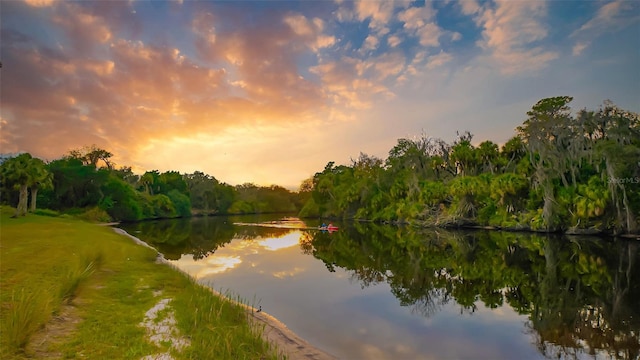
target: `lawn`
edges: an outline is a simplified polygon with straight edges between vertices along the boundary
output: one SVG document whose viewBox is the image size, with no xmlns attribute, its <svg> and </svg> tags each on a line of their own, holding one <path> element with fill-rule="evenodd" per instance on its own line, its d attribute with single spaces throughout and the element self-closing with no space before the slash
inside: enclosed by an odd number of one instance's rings
<svg viewBox="0 0 640 360">
<path fill-rule="evenodd" d="M 156 262 L 157 255 L 154 250 L 138 245 L 125 236 L 117 234 L 110 228 L 64 216 L 53 217 L 30 214 L 19 218 L 9 218 L 15 210 L 3 206 L 0 210 L 0 354 L 1 359 L 47 358 L 137 359 L 150 355 L 169 354 L 175 359 L 278 359 L 277 349 L 263 341 L 259 330 L 249 325 L 247 311 L 201 286 L 170 266 Z M 158 334 L 159 328 L 168 324 L 170 334 Z"/>
</svg>

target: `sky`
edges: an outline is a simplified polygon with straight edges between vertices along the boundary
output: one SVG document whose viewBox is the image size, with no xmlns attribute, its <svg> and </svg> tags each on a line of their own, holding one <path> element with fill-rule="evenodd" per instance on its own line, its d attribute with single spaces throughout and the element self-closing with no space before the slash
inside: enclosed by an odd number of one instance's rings
<svg viewBox="0 0 640 360">
<path fill-rule="evenodd" d="M 571 109 L 598 109 L 606 99 L 624 109 L 640 113 L 640 1 L 473 1 L 160 1 L 90 1 L 13 0 L 0 2 L 0 153 L 28 152 L 47 161 L 60 158 L 71 150 L 94 145 L 112 152 L 116 166 L 131 166 L 138 175 L 150 170 L 207 173 L 228 184 L 280 185 L 294 190 L 330 162 L 348 165 L 362 153 L 385 159 L 399 138 L 434 137 L 453 143 L 457 132 L 470 131 L 476 144 L 487 139 L 503 145 L 527 117 L 526 112 L 541 98 L 566 95 L 574 97 Z"/>
</svg>

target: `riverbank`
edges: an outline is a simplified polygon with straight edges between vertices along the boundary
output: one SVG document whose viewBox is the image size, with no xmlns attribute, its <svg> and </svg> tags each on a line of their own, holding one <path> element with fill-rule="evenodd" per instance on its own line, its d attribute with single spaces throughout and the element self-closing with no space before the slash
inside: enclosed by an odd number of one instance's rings
<svg viewBox="0 0 640 360">
<path fill-rule="evenodd" d="M 30 214 L 16 219 L 10 218 L 14 210 L 3 206 L 0 210 L 0 285 L 2 289 L 0 296 L 0 358 L 7 359 L 83 357 L 90 358 L 146 359 L 156 358 L 173 359 L 211 358 L 222 359 L 280 359 L 286 357 L 276 343 L 263 340 L 270 330 L 266 327 L 252 325 L 254 317 L 242 307 L 212 293 L 172 267 L 159 264 L 156 250 L 137 245 L 129 239 L 107 228 L 68 217 L 49 217 Z"/>
<path fill-rule="evenodd" d="M 257 312 L 255 308 L 243 303 L 236 302 L 232 299 L 226 299 L 245 309 L 256 331 L 262 334 L 263 339 L 271 344 L 290 359 L 327 360 L 333 360 L 337 358 L 315 347 L 294 333 L 284 324 L 274 317 L 263 311 Z M 134 236 L 119 228 L 112 228 L 117 233 L 126 236 L 133 240 L 136 244 L 153 249 L 158 255 L 158 261 L 177 270 L 190 277 L 189 274 L 174 266 L 152 247 L 145 242 Z M 211 288 L 202 286 L 217 296 L 224 298 L 224 295 Z"/>
<path fill-rule="evenodd" d="M 410 226 L 418 228 L 431 229 L 464 230 L 486 230 L 510 232 L 523 233 L 548 234 L 571 236 L 592 236 L 602 238 L 619 238 L 640 240 L 640 232 L 626 233 L 617 233 L 593 227 L 589 228 L 576 228 L 562 229 L 558 228 L 550 229 L 533 229 L 530 225 L 518 223 L 509 226 L 487 225 L 480 224 L 472 219 L 459 219 L 455 220 L 449 219 L 414 220 L 392 221 L 377 221 L 366 219 L 359 219 L 351 218 L 350 221 L 369 223 L 379 223 L 384 225 L 401 226 Z M 339 221 L 340 219 L 331 217 L 326 219 Z"/>
</svg>

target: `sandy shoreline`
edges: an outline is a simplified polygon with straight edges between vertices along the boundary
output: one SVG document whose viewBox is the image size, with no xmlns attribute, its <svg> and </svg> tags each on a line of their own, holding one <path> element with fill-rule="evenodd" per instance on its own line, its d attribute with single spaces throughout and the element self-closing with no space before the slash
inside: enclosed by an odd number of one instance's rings
<svg viewBox="0 0 640 360">
<path fill-rule="evenodd" d="M 237 304 L 244 307 L 251 319 L 255 321 L 254 326 L 264 326 L 263 337 L 269 342 L 276 346 L 279 352 L 283 353 L 290 359 L 329 360 L 337 359 L 336 357 L 315 347 L 297 335 L 284 324 L 274 317 L 264 312 L 257 312 L 251 307 L 245 304 L 235 302 Z M 119 228 L 113 227 L 111 228 L 119 234 L 124 235 L 132 239 L 135 243 L 152 249 L 158 253 L 158 261 L 186 274 L 191 275 L 178 268 L 165 259 L 161 253 L 145 242 Z M 213 289 L 206 287 L 216 295 L 224 297 L 224 295 Z M 234 301 L 233 299 L 228 300 Z"/>
</svg>

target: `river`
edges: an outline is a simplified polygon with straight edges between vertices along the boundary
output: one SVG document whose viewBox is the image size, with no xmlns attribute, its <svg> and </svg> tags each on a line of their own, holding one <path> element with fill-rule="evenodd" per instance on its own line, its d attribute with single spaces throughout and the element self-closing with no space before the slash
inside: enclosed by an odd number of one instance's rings
<svg viewBox="0 0 640 360">
<path fill-rule="evenodd" d="M 124 230 L 157 248 L 167 259 L 203 284 L 271 314 L 312 344 L 342 359 L 544 359 L 548 358 L 607 359 L 636 359 L 640 354 L 640 244 L 636 241 L 489 231 L 456 231 L 416 229 L 365 223 L 339 223 L 340 231 L 328 232 L 302 228 L 319 226 L 316 220 L 302 224 L 285 222 L 287 228 L 243 225 L 269 222 L 277 219 L 271 216 L 242 216 L 162 220 L 120 225 Z"/>
</svg>

